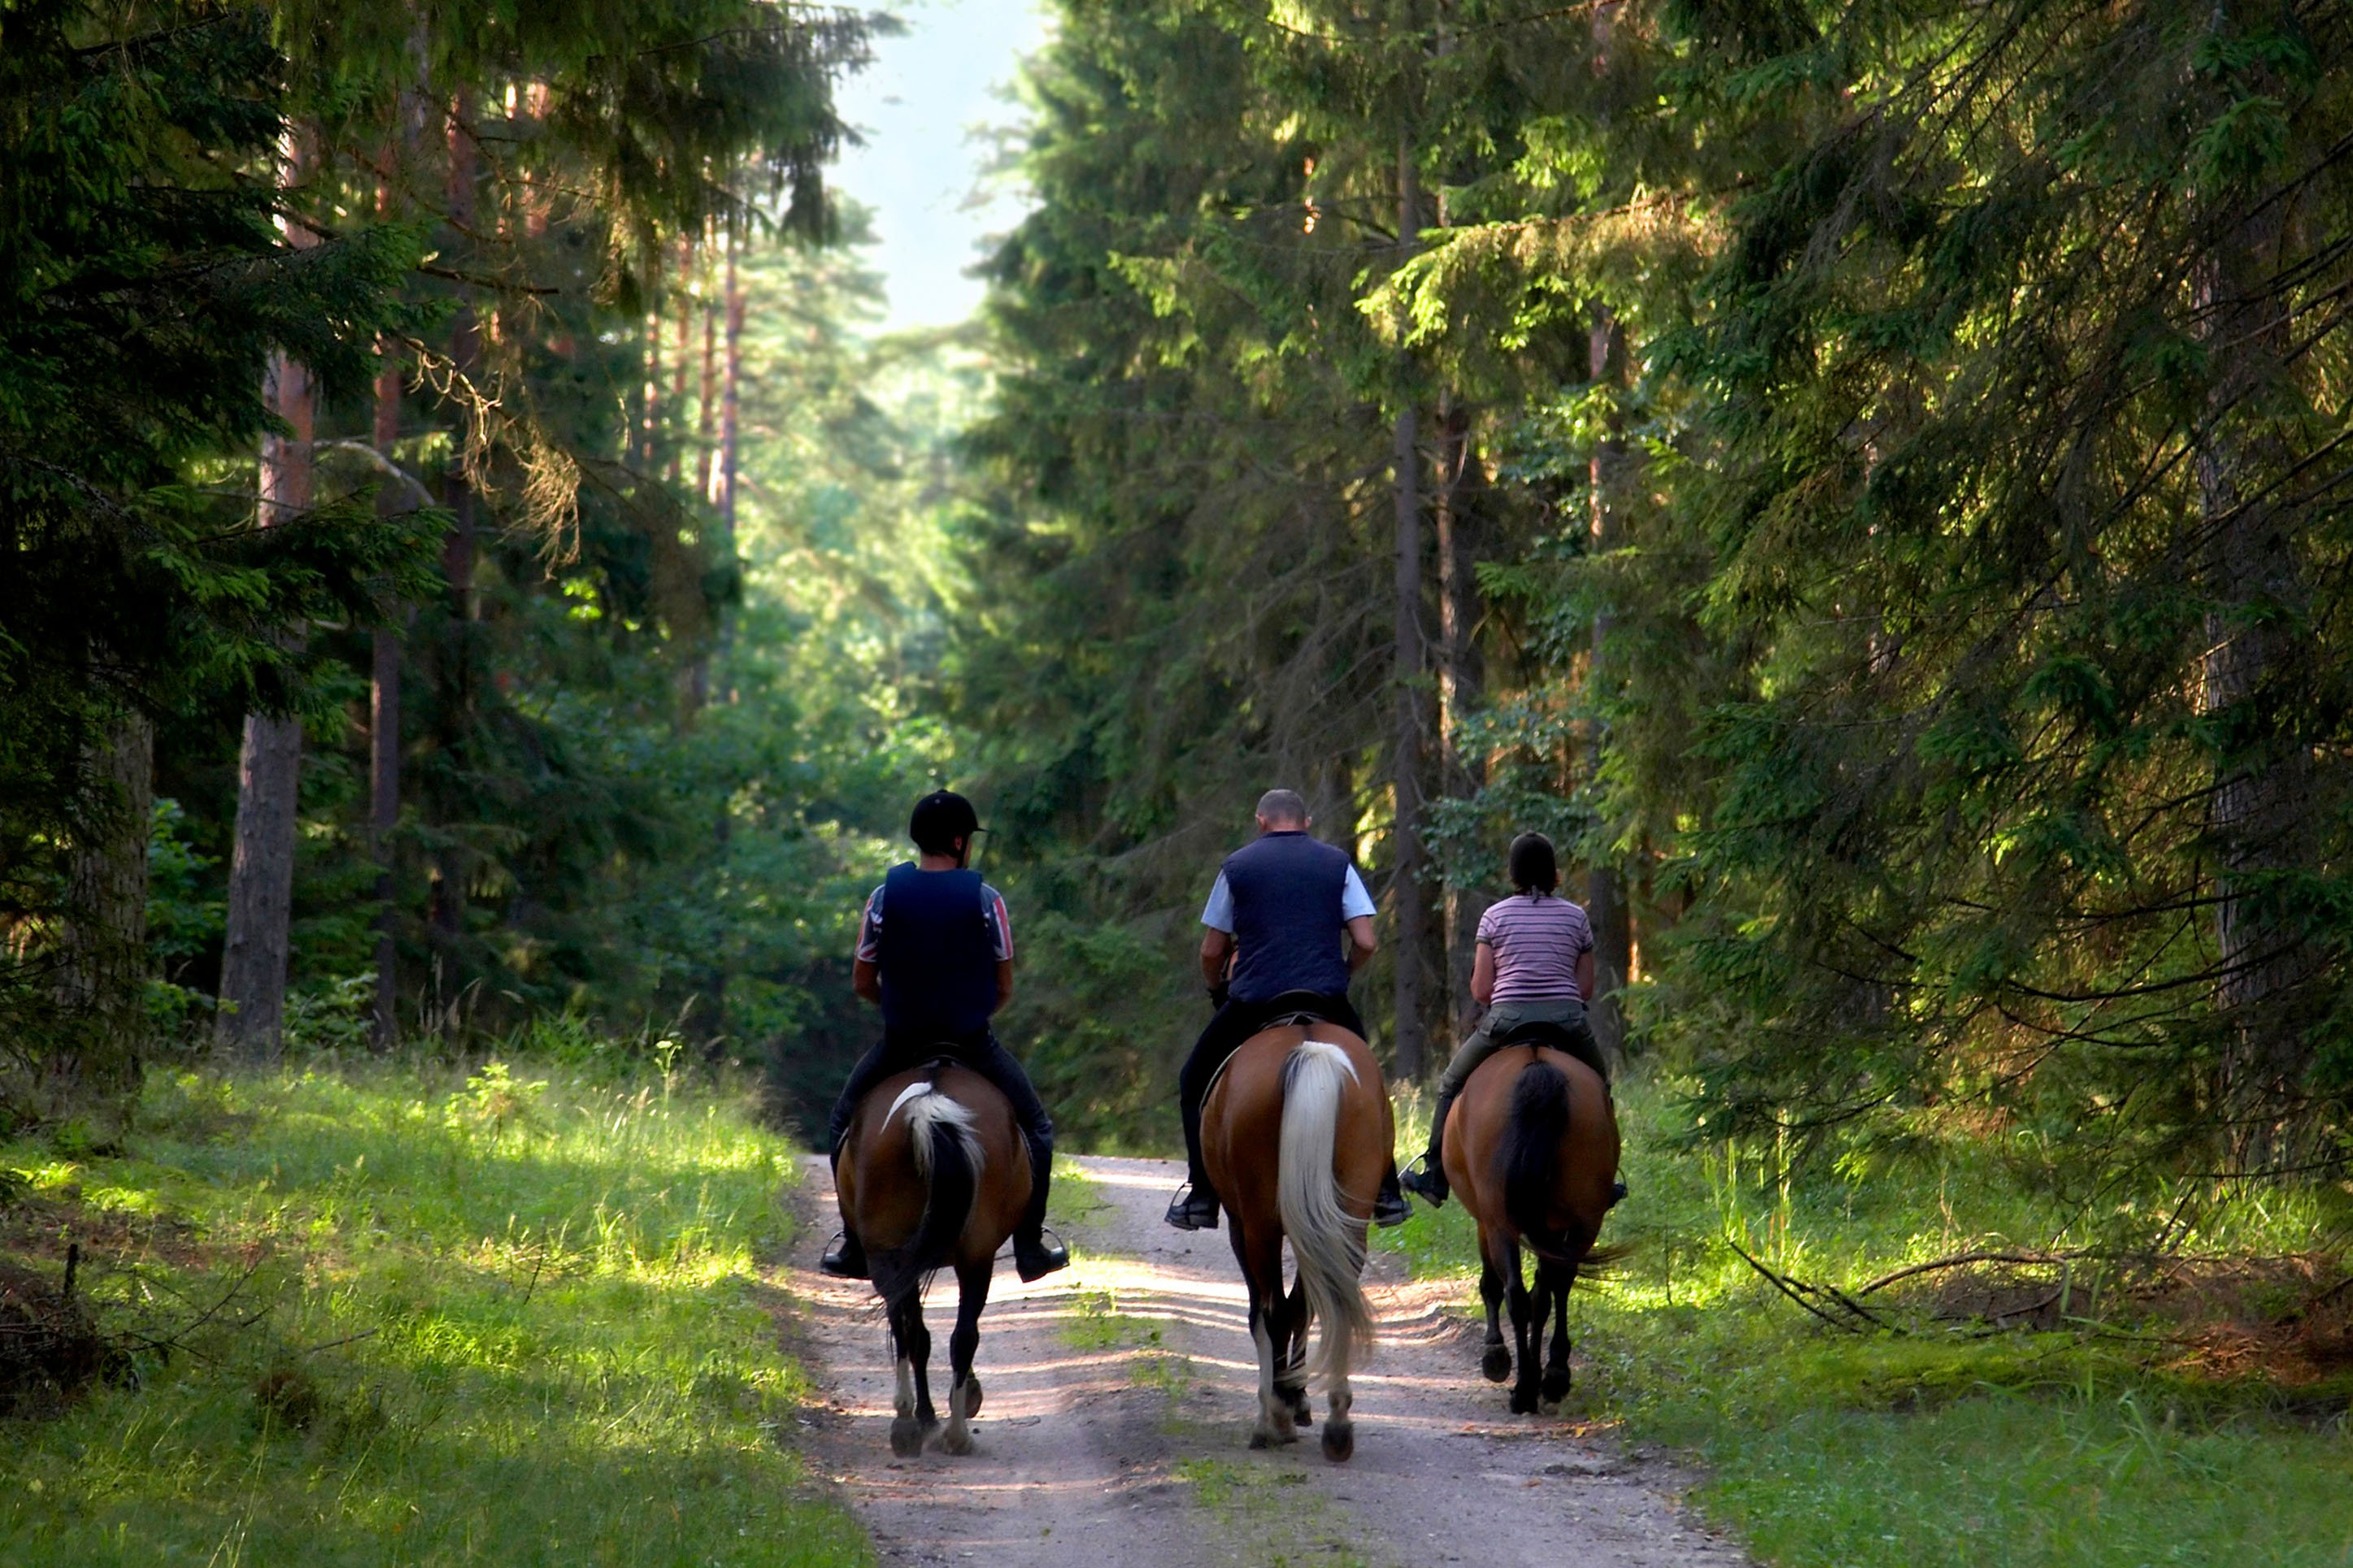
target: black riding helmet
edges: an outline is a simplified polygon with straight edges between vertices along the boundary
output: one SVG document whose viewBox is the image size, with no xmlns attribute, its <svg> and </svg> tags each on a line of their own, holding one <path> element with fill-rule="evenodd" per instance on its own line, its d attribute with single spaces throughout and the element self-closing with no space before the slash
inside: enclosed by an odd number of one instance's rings
<svg viewBox="0 0 2353 1568">
<path fill-rule="evenodd" d="M 923 853 L 946 856 L 956 854 L 955 840 L 964 839 L 968 847 L 973 835 L 980 831 L 976 811 L 969 800 L 955 792 L 941 790 L 925 796 L 917 802 L 911 816 L 909 831 L 911 838 Z"/>
</svg>

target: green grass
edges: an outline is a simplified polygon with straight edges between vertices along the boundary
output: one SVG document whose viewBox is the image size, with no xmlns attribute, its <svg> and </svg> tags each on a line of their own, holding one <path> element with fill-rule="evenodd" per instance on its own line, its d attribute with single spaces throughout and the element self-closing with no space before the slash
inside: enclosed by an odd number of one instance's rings
<svg viewBox="0 0 2353 1568">
<path fill-rule="evenodd" d="M 0 1165 L 31 1172 L 33 1194 L 10 1215 L 20 1248 L 51 1253 L 60 1226 L 93 1238 L 85 1278 L 107 1321 L 184 1342 L 169 1356 L 143 1356 L 141 1386 L 102 1388 L 59 1419 L 0 1421 L 0 1560 L 12 1565 L 587 1563 L 755 1567 L 871 1562 L 863 1533 L 845 1510 L 817 1494 L 785 1439 L 804 1388 L 798 1368 L 779 1348 L 780 1295 L 760 1282 L 757 1263 L 789 1237 L 778 1192 L 796 1176 L 791 1145 L 758 1127 L 740 1096 L 681 1083 L 613 1088 L 493 1068 L 468 1078 L 409 1064 L 267 1078 L 166 1077 L 153 1084 L 125 1153 L 66 1160 L 38 1146 L 0 1144 Z"/>
<path fill-rule="evenodd" d="M 1710 1477 L 1696 1500 L 1766 1562 L 1793 1568 L 2118 1568 L 2233 1562 L 2300 1568 L 2353 1563 L 2353 1443 L 2343 1414 L 2353 1377 L 2284 1382 L 2255 1367 L 2218 1369 L 2088 1263 L 2071 1285 L 2073 1322 L 2058 1332 L 1990 1332 L 1985 1324 L 1941 1321 L 1921 1297 L 1881 1310 L 1907 1332 L 1844 1333 L 1819 1322 L 1776 1293 L 1724 1244 L 1727 1236 L 1782 1272 L 1851 1290 L 1890 1268 L 1988 1244 L 2042 1246 L 2063 1222 L 2010 1180 L 1997 1147 L 1963 1142 L 1778 1180 L 1778 1171 L 1675 1148 L 1674 1096 L 1638 1079 L 1620 1089 L 1632 1198 L 1614 1213 L 1602 1239 L 1632 1246 L 1611 1278 L 1579 1287 L 1571 1310 L 1572 1334 L 1589 1361 L 1566 1414 L 1619 1424 L 1629 1437 L 1676 1447 L 1702 1460 Z M 2339 1221 L 2326 1193 L 2216 1211 L 2197 1240 L 2200 1253 L 2278 1254 L 2309 1249 Z M 1424 1276 L 1460 1274 L 1473 1305 L 1474 1230 L 1456 1202 L 1378 1238 Z M 1428 1113 L 1409 1098 L 1400 1104 L 1400 1147 L 1417 1152 Z M 1502 1399 L 1465 1366 L 1472 1396 Z"/>
</svg>

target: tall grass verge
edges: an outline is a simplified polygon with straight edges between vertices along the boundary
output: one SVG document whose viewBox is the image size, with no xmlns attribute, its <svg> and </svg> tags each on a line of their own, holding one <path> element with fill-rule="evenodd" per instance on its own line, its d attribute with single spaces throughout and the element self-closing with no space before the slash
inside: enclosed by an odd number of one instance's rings
<svg viewBox="0 0 2353 1568">
<path fill-rule="evenodd" d="M 2343 1252 L 2345 1194 L 2322 1189 L 2213 1202 L 2193 1228 L 2175 1227 L 2161 1262 L 2101 1251 L 2032 1268 L 1990 1264 L 1933 1269 L 1864 1296 L 1863 1289 L 1892 1270 L 1977 1250 L 2047 1254 L 2078 1247 L 2069 1215 L 2011 1179 L 1999 1139 L 1924 1139 L 1902 1152 L 1792 1167 L 1781 1151 L 1687 1147 L 1673 1086 L 1635 1075 L 1618 1088 L 1631 1198 L 1613 1213 L 1602 1239 L 1632 1246 L 1625 1263 L 1571 1299 L 1579 1383 L 1564 1414 L 1695 1455 L 1710 1474 L 1695 1500 L 1767 1562 L 1796 1568 L 2119 1567 L 2233 1562 L 2302 1568 L 2353 1563 L 2352 1331 L 2320 1320 L 2348 1306 Z M 1423 1276 L 1460 1276 L 1465 1310 L 1476 1311 L 1474 1231 L 1457 1202 L 1376 1237 Z M 1733 1243 L 1780 1275 L 1846 1293 L 1890 1325 L 1835 1327 L 1796 1305 L 1739 1257 Z M 1429 1110 L 1409 1094 L 1399 1101 L 1400 1156 L 1419 1152 Z M 1461 1370 L 1466 1398 L 1501 1402 L 1467 1358 Z"/>
<path fill-rule="evenodd" d="M 571 1068 L 364 1063 L 269 1076 L 159 1075 L 122 1152 L 62 1155 L 53 1147 L 0 1143 L 0 1165 L 30 1175 L 0 1217 L 0 1250 L 53 1272 L 69 1240 L 82 1245 L 82 1283 L 103 1320 L 134 1335 L 137 1384 L 101 1387 L 54 1419 L 0 1421 L 0 1561 L 15 1565 L 522 1563 L 828 1565 L 871 1561 L 861 1531 L 814 1489 L 789 1446 L 803 1376 L 779 1346 L 780 1296 L 761 1282 L 756 1260 L 784 1247 L 791 1227 L 778 1193 L 797 1178 L 793 1147 L 755 1122 L 747 1096 L 672 1074 L 655 1083 L 600 1083 Z"/>
</svg>

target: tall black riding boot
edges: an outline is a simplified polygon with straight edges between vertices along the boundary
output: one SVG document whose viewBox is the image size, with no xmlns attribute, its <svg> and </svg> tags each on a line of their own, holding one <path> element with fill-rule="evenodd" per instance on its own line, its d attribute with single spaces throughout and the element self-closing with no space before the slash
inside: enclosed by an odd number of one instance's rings
<svg viewBox="0 0 2353 1568">
<path fill-rule="evenodd" d="M 1045 1224 L 1051 1173 L 1052 1149 L 1050 1142 L 1029 1140 L 1032 1187 L 1029 1203 L 1013 1238 L 1017 1271 L 1025 1283 L 1069 1266 L 1069 1249 L 1058 1239 L 1046 1239 Z"/>
<path fill-rule="evenodd" d="M 1174 1196 L 1164 1217 L 1166 1224 L 1182 1230 L 1216 1230 L 1219 1225 L 1220 1205 L 1217 1194 L 1206 1175 L 1200 1144 L 1199 1107 L 1180 1103 L 1187 1148 L 1187 1182 Z"/>
<path fill-rule="evenodd" d="M 820 1259 L 820 1271 L 834 1277 L 855 1279 L 867 1279 L 870 1276 L 870 1266 L 861 1242 L 850 1229 L 845 1218 L 842 1231 Z M 838 1147 L 833 1155 L 833 1167 L 838 1183 L 839 1152 Z"/>
<path fill-rule="evenodd" d="M 1438 1101 L 1429 1146 L 1419 1163 L 1419 1169 L 1407 1171 L 1399 1177 L 1403 1186 L 1435 1206 L 1444 1204 L 1451 1190 L 1443 1171 L 1442 1152 L 1444 1127 L 1456 1095 L 1444 1093 Z"/>
</svg>

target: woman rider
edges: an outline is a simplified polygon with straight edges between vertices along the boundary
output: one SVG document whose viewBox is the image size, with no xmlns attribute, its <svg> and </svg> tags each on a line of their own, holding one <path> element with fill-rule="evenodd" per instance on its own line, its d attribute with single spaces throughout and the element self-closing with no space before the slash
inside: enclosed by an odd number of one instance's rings
<svg viewBox="0 0 2353 1568">
<path fill-rule="evenodd" d="M 1444 1203 L 1451 1190 L 1442 1165 L 1443 1131 L 1451 1107 L 1476 1068 L 1525 1024 L 1552 1024 L 1568 1037 L 1562 1046 L 1607 1079 L 1606 1067 L 1587 1019 L 1585 999 L 1592 994 L 1595 961 L 1589 923 L 1581 906 L 1556 895 L 1558 879 L 1554 845 L 1542 834 L 1526 833 L 1512 842 L 1507 866 L 1516 892 L 1490 908 L 1480 921 L 1471 990 L 1475 1002 L 1488 1008 L 1478 1028 L 1456 1053 L 1441 1076 L 1430 1142 L 1419 1169 L 1403 1173 L 1400 1184 L 1433 1205 Z"/>
</svg>

